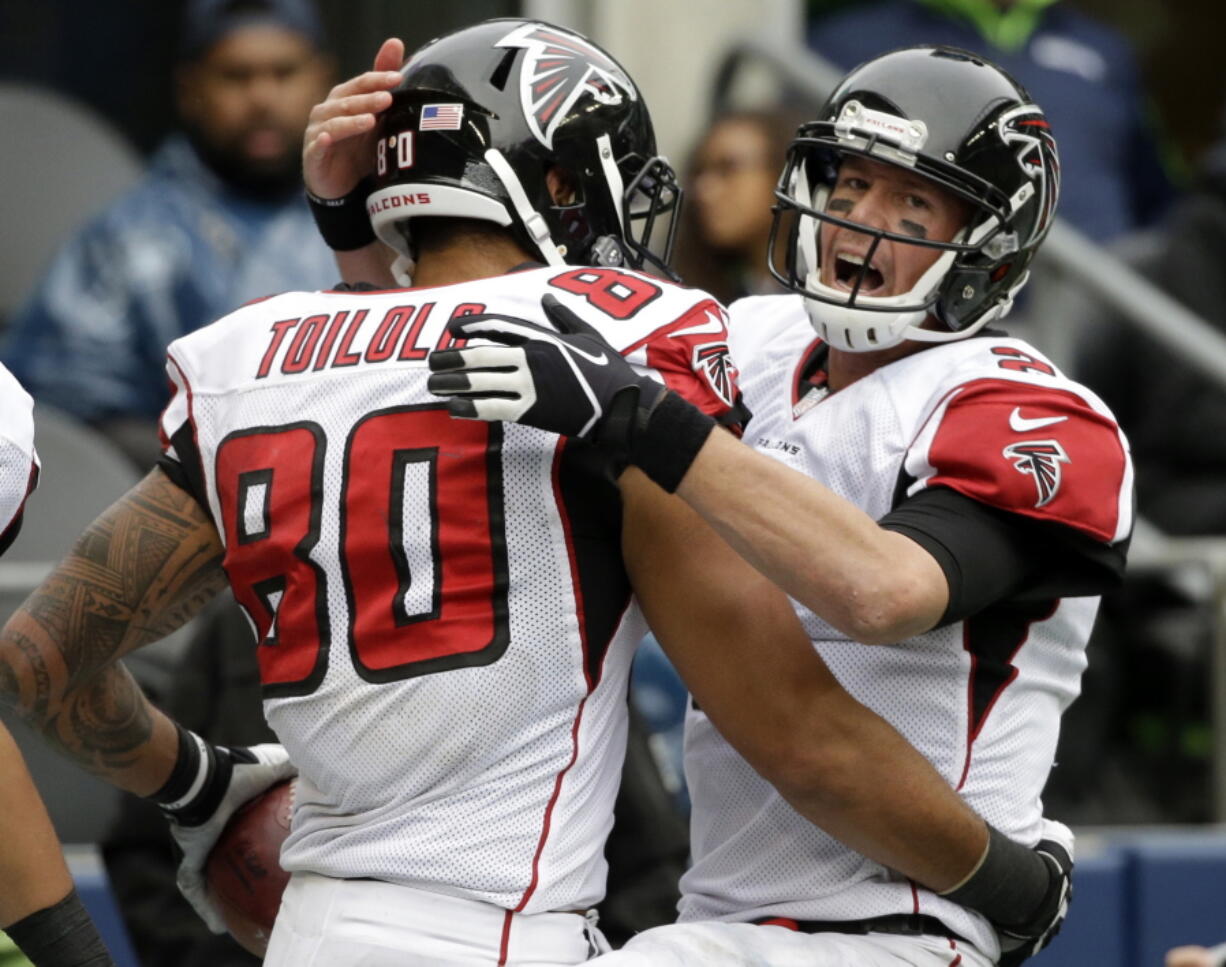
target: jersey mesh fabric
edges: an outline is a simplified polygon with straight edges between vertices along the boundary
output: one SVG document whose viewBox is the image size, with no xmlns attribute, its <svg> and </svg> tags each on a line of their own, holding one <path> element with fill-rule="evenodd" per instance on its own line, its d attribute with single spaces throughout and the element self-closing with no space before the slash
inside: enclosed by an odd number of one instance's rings
<svg viewBox="0 0 1226 967">
<path fill-rule="evenodd" d="M 270 723 L 301 770 L 293 826 L 281 859 L 287 870 L 388 880 L 531 912 L 591 906 L 604 894 L 603 854 L 625 740 L 625 696 L 631 652 L 646 630 L 636 605 L 624 610 L 612 634 L 598 681 L 589 682 L 584 649 L 604 645 L 582 640 L 576 589 L 566 527 L 554 482 L 557 436 L 515 425 L 490 429 L 501 488 L 492 474 L 478 492 L 495 492 L 505 530 L 508 645 L 493 661 L 382 682 L 360 672 L 361 642 L 351 640 L 358 582 L 376 580 L 351 568 L 347 583 L 341 563 L 360 541 L 393 543 L 386 534 L 356 536 L 360 508 L 341 511 L 344 488 L 378 473 L 372 460 L 344 460 L 362 418 L 392 408 L 444 405 L 427 392 L 424 352 L 445 338 L 445 322 L 462 305 L 544 321 L 539 300 L 557 270 L 537 270 L 457 286 L 381 293 L 292 293 L 246 308 L 172 345 L 169 372 L 178 389 L 162 421 L 172 457 L 186 462 L 199 453 L 210 512 L 225 535 L 218 449 L 229 433 L 313 423 L 323 451 L 318 540 L 308 554 L 322 576 L 325 630 L 331 643 L 324 672 L 315 687 L 267 691 L 265 709 Z M 423 536 L 449 528 L 469 539 L 500 528 L 452 503 L 444 491 L 481 472 L 482 454 L 459 480 L 447 462 L 472 458 L 452 445 L 451 436 L 486 426 L 445 419 L 434 428 L 441 438 L 405 442 L 409 449 L 434 448 L 435 496 L 404 500 L 402 527 L 413 561 L 431 560 Z M 612 320 L 571 292 L 556 293 L 621 348 L 630 346 L 688 311 L 704 294 L 667 286 L 645 311 Z M 299 324 L 312 316 L 353 318 L 364 309 L 369 314 L 348 344 L 321 335 L 308 365 L 293 362 Z M 394 310 L 412 307 L 400 341 L 384 362 L 368 360 L 367 347 Z M 440 608 L 473 591 L 442 578 Z M 278 490 L 276 469 L 246 493 L 260 499 Z M 276 624 L 277 649 L 307 646 Z M 242 536 L 227 546 L 227 568 L 235 581 L 230 555 L 243 550 Z M 434 548 L 434 570 L 443 576 L 448 562 Z M 361 362 L 336 367 L 346 352 L 364 357 Z M 405 642 L 433 621 L 404 628 Z M 405 477 L 409 494 L 427 476 Z M 422 305 L 434 306 L 419 328 Z M 705 392 L 696 376 L 691 395 Z M 362 546 L 371 561 L 379 548 Z M 281 593 L 302 594 L 292 583 Z"/>
<path fill-rule="evenodd" d="M 20 514 L 27 497 L 37 480 L 38 459 L 34 448 L 33 425 L 33 401 L 8 370 L 0 366 L 0 463 L 0 537 L 4 536 Z"/>
<path fill-rule="evenodd" d="M 1094 597 L 1025 603 L 985 622 L 996 652 L 980 653 L 984 627 L 957 622 L 894 646 L 862 646 L 846 638 L 803 606 L 796 605 L 802 623 L 834 674 L 850 693 L 893 724 L 986 819 L 1020 842 L 1037 842 L 1042 814 L 1041 792 L 1053 761 L 1060 713 L 1078 693 L 1085 646 L 1098 602 Z M 963 383 L 1004 376 L 1001 392 L 1033 393 L 1045 389 L 1078 395 L 1094 413 L 1110 415 L 1093 394 L 1060 375 L 1035 350 L 1019 340 L 983 337 L 923 350 L 880 369 L 807 409 L 794 409 L 793 389 L 780 375 L 793 374 L 814 338 L 799 296 L 752 298 L 733 305 L 730 342 L 752 418 L 744 438 L 763 452 L 820 481 L 877 519 L 891 510 L 902 467 L 924 467 L 925 455 L 914 452 L 933 437 L 921 432 L 944 398 Z M 801 818 L 729 748 L 701 712 L 691 711 L 687 725 L 687 773 L 693 805 L 693 865 L 682 881 L 681 919 L 747 920 L 766 915 L 815 920 L 857 920 L 881 915 L 917 912 L 936 916 L 991 956 L 997 953 L 996 941 L 986 922 L 849 850 Z M 1025 354 L 1052 371 L 1001 371 L 994 346 Z M 1113 437 L 1102 442 L 1124 462 L 1112 486 L 1129 487 L 1126 447 L 1112 421 L 1103 420 Z M 981 461 L 1001 461 L 997 473 L 1017 473 L 985 426 Z M 983 685 L 994 655 L 1002 662 L 1002 680 Z M 1079 468 L 1091 460 L 1078 451 L 1070 454 Z M 1123 493 L 1111 493 L 1108 500 L 1127 507 Z M 1065 484 L 1076 487 L 1082 479 L 1069 475 Z M 1119 530 L 1125 536 L 1131 520 L 1122 520 Z"/>
</svg>

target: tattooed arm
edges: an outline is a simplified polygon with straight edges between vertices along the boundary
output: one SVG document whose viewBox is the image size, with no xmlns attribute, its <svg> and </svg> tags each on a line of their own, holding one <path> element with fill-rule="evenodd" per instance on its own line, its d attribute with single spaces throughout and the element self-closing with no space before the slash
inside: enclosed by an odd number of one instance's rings
<svg viewBox="0 0 1226 967">
<path fill-rule="evenodd" d="M 90 771 L 129 791 L 145 796 L 159 788 L 169 775 L 178 753 L 176 726 L 148 701 L 119 658 L 170 633 L 195 615 L 227 582 L 221 564 L 223 549 L 213 523 L 192 497 L 157 468 L 107 510 L 78 539 L 73 549 L 0 630 L 0 702 L 12 705 L 59 750 Z"/>
</svg>

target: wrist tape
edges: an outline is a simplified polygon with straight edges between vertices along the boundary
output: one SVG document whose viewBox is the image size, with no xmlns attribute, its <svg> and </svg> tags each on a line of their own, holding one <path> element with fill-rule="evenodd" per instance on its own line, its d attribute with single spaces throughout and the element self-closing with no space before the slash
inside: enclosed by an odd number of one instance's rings
<svg viewBox="0 0 1226 967">
<path fill-rule="evenodd" d="M 74 889 L 62 900 L 52 906 L 35 912 L 7 927 L 4 931 L 30 961 L 37 965 L 54 965 L 58 967 L 115 967 L 93 923 Z"/>
<path fill-rule="evenodd" d="M 647 415 L 645 422 L 632 439 L 629 460 L 665 491 L 674 493 L 711 432 L 717 425 L 716 421 L 671 391 L 661 394 Z"/>
<path fill-rule="evenodd" d="M 958 886 L 942 894 L 945 898 L 984 915 L 994 925 L 1005 928 L 1018 927 L 1028 924 L 1044 904 L 1052 881 L 1052 867 L 1039 853 L 1011 840 L 988 823 L 989 843 L 977 869 Z"/>
<path fill-rule="evenodd" d="M 362 179 L 355 188 L 343 197 L 334 199 L 323 199 L 307 191 L 306 196 L 317 227 L 326 244 L 335 251 L 349 251 L 361 248 L 377 240 L 366 211 L 366 198 L 374 189 L 374 181 L 368 177 Z"/>
</svg>

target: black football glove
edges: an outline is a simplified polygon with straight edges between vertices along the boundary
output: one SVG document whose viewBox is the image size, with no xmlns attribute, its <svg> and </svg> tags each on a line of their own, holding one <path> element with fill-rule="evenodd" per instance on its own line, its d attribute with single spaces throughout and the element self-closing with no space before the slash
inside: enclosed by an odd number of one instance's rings
<svg viewBox="0 0 1226 967">
<path fill-rule="evenodd" d="M 462 315 L 448 322 L 451 334 L 468 339 L 487 339 L 504 345 L 438 350 L 429 355 L 429 391 L 446 399 L 451 416 L 467 419 L 512 421 L 597 444 L 621 467 L 628 463 L 636 464 L 665 489 L 674 490 L 715 423 L 654 379 L 640 375 L 599 333 L 548 293 L 541 299 L 544 312 L 557 331 L 525 319 L 495 314 Z"/>
<path fill-rule="evenodd" d="M 1033 849 L 1049 863 L 1051 877 L 1047 893 L 1042 903 L 1028 922 L 1006 928 L 996 927 L 1002 951 L 998 967 L 1015 967 L 1047 946 L 1058 933 L 1068 912 L 1073 893 L 1072 884 L 1073 859 L 1072 852 L 1072 834 L 1064 825 L 1044 819 L 1044 838 Z"/>
</svg>

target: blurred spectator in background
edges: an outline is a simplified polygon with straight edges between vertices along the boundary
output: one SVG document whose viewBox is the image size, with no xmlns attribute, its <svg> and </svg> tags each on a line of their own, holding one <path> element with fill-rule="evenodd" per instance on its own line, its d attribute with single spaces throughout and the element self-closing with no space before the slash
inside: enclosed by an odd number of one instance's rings
<svg viewBox="0 0 1226 967">
<path fill-rule="evenodd" d="M 177 94 L 182 128 L 157 151 L 142 182 L 98 216 L 61 250 L 30 300 L 15 317 L 1 356 L 38 401 L 60 407 L 105 431 L 141 466 L 149 466 L 159 452 L 154 423 L 167 398 L 163 361 L 166 344 L 252 299 L 285 290 L 324 288 L 336 279 L 331 254 L 319 239 L 304 200 L 300 174 L 301 139 L 310 107 L 326 93 L 332 73 L 331 60 L 321 51 L 322 27 L 309 0 L 189 0 L 183 26 Z"/>
<path fill-rule="evenodd" d="M 808 43 L 818 54 L 846 69 L 889 49 L 923 43 L 950 45 L 981 53 L 1012 75 L 1044 108 L 1061 144 L 1061 216 L 1098 242 L 1107 240 L 1157 220 L 1174 196 L 1149 121 L 1139 72 L 1131 46 L 1122 35 L 1057 0 L 872 0 L 812 23 Z"/>
<path fill-rule="evenodd" d="M 717 117 L 693 152 L 687 167 L 686 196 L 673 266 L 686 284 L 707 290 L 725 304 L 745 296 L 783 292 L 769 274 L 765 255 L 771 228 L 775 186 L 788 145 L 800 120 L 778 111 L 738 111 Z"/>
</svg>

